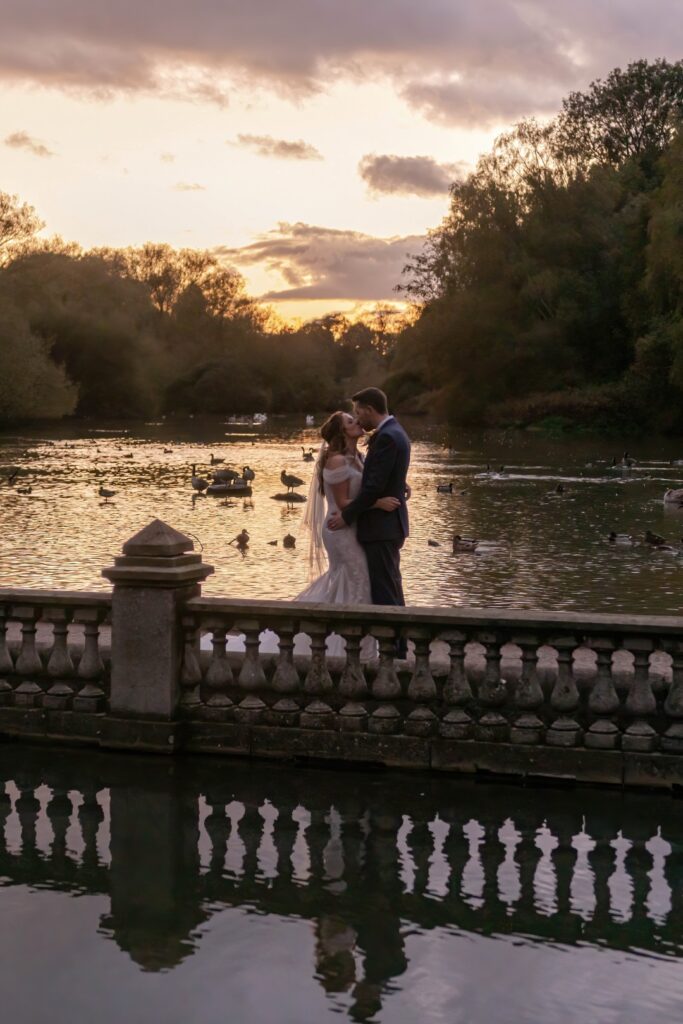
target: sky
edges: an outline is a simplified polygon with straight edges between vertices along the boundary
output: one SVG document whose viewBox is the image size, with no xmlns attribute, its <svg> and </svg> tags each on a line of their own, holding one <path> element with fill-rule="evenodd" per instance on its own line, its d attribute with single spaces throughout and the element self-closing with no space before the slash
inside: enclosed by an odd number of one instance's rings
<svg viewBox="0 0 683 1024">
<path fill-rule="evenodd" d="M 46 223 L 45 231 L 85 245 L 127 246 L 162 240 L 175 246 L 213 249 L 244 274 L 249 291 L 287 317 L 307 317 L 395 299 L 402 267 L 448 210 L 448 184 L 466 174 L 498 134 L 525 116 L 549 117 L 558 110 L 563 96 L 640 57 L 679 59 L 683 53 L 683 0 L 347 0 L 50 0 L 0 0 L 0 188 L 33 205 Z"/>
</svg>

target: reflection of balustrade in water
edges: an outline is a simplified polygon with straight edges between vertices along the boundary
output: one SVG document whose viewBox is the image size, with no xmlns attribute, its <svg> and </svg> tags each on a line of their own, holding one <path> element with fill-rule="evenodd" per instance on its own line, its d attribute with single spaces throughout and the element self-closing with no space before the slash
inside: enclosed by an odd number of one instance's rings
<svg viewBox="0 0 683 1024">
<path fill-rule="evenodd" d="M 568 614 L 471 609 L 347 607 L 200 597 L 200 583 L 211 570 L 192 549 L 192 541 L 158 521 L 124 544 L 124 554 L 104 573 L 115 583 L 112 595 L 0 589 L 0 733 L 71 739 L 115 747 L 201 751 L 273 757 L 305 757 L 468 772 L 491 771 L 530 776 L 560 776 L 600 782 L 670 786 L 683 782 L 683 618 Z M 326 639 L 333 633 L 344 638 L 344 657 L 332 658 L 326 652 Z M 369 664 L 360 657 L 364 638 L 374 638 L 377 655 Z M 297 635 L 310 637 L 310 657 L 294 655 Z M 268 629 L 273 652 L 264 655 L 260 638 Z M 243 636 L 242 650 L 228 649 L 228 637 Z M 408 661 L 398 661 L 397 651 L 407 641 L 411 654 Z M 210 634 L 212 651 L 200 651 L 200 636 Z"/>
<path fill-rule="evenodd" d="M 205 762 L 173 771 L 168 762 L 113 759 L 110 755 L 65 755 L 57 768 L 49 751 L 21 751 L 11 745 L 0 750 L 0 874 L 8 884 L 108 895 L 111 909 L 101 919 L 102 930 L 146 970 L 169 969 L 194 952 L 202 940 L 198 926 L 226 906 L 252 908 L 255 912 L 310 919 L 315 935 L 315 963 L 310 967 L 332 998 L 344 992 L 360 1006 L 378 1006 L 388 983 L 406 970 L 405 926 L 422 931 L 447 927 L 488 935 L 517 935 L 568 944 L 593 942 L 619 950 L 635 948 L 667 956 L 683 956 L 681 913 L 683 827 L 675 800 L 643 794 L 617 796 L 599 791 L 531 790 L 494 784 L 482 785 L 422 778 L 417 792 L 406 785 L 406 777 L 347 774 L 284 768 L 274 776 L 270 767 L 233 761 L 228 772 L 217 772 Z"/>
</svg>

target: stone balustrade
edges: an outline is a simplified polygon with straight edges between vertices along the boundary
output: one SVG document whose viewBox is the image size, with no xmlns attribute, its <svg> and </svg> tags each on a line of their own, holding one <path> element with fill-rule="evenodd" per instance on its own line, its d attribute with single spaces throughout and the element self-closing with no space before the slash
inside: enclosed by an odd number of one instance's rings
<svg viewBox="0 0 683 1024">
<path fill-rule="evenodd" d="M 277 758 L 312 758 L 464 772 L 486 772 L 638 785 L 677 786 L 683 781 L 683 618 L 506 611 L 500 609 L 348 607 L 201 597 L 201 581 L 212 571 L 192 549 L 192 541 L 157 520 L 125 544 L 122 555 L 104 573 L 114 584 L 113 595 L 0 590 L 0 733 L 70 739 L 115 747 L 211 752 Z M 111 624 L 110 652 L 105 650 L 102 633 Z M 408 659 L 398 660 L 397 651 L 407 641 Z"/>
</svg>

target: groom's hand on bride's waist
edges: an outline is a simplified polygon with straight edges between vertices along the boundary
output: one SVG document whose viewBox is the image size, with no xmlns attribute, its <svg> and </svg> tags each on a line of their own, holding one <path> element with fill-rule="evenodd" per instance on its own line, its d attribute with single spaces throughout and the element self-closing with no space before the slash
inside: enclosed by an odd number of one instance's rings
<svg viewBox="0 0 683 1024">
<path fill-rule="evenodd" d="M 327 521 L 327 525 L 330 530 L 338 530 L 346 527 L 347 525 L 339 512 L 335 512 L 329 517 Z"/>
</svg>

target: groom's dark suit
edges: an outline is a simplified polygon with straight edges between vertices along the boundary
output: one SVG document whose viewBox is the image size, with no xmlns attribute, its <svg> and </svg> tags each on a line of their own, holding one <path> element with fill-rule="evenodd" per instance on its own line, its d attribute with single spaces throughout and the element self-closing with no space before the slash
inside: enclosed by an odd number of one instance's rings
<svg viewBox="0 0 683 1024">
<path fill-rule="evenodd" d="M 411 442 L 401 426 L 392 416 L 379 426 L 370 441 L 364 467 L 361 489 L 357 497 L 344 508 L 341 514 L 347 526 L 357 520 L 357 538 L 364 548 L 368 562 L 373 604 L 405 605 L 400 568 L 400 550 L 409 532 L 408 515 L 405 496 L 406 480 L 410 459 Z M 393 513 L 370 507 L 381 497 L 397 497 L 401 504 Z"/>
</svg>

